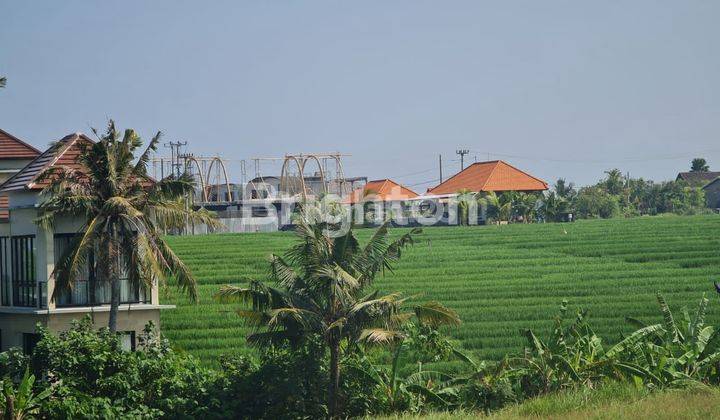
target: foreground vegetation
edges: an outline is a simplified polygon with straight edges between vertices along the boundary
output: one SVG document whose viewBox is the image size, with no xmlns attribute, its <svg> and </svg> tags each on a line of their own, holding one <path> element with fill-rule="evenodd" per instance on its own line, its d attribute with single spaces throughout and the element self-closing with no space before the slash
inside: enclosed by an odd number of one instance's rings
<svg viewBox="0 0 720 420">
<path fill-rule="evenodd" d="M 121 352 L 119 337 L 109 329 L 95 330 L 89 317 L 58 337 L 38 326 L 42 337 L 30 357 L 13 350 L 0 355 L 0 413 L 7 418 L 337 418 L 426 412 L 491 413 L 511 407 L 556 413 L 571 397 L 591 393 L 598 398 L 619 388 L 620 397 L 671 389 L 720 386 L 720 333 L 708 315 L 719 297 L 711 289 L 713 302 L 703 293 L 692 307 L 674 311 L 660 291 L 655 294 L 654 317 L 629 317 L 615 322 L 616 331 L 623 323 L 629 328 L 612 343 L 596 331 L 585 308 L 571 309 L 566 300 L 555 306 L 555 316 L 535 326 L 522 325 L 518 334 L 524 341 L 497 361 L 481 361 L 447 339 L 439 329 L 456 327 L 460 321 L 456 313 L 435 301 L 402 310 L 408 299 L 397 293 L 382 293 L 372 286 L 377 273 L 391 269 L 403 250 L 418 238 L 420 231 L 409 231 L 388 242 L 386 227 L 379 228 L 362 244 L 351 232 L 334 239 L 323 234 L 327 225 L 304 217 L 299 223 L 294 246 L 280 256 L 273 256 L 269 264 L 273 282 L 267 284 L 253 280 L 249 285 L 216 287 L 215 299 L 231 299 L 243 305 L 237 312 L 253 330 L 246 340 L 260 350 L 254 358 L 231 353 L 217 360 L 222 369 L 203 368 L 196 358 L 175 350 L 148 325 L 137 352 Z"/>
<path fill-rule="evenodd" d="M 595 389 L 576 389 L 534 398 L 483 417 L 476 412 L 459 411 L 455 412 L 438 412 L 412 415 L 408 414 L 378 417 L 382 419 L 455 420 L 477 418 L 482 417 L 491 420 L 536 419 L 546 418 L 559 419 L 627 419 L 649 418 L 666 420 L 685 419 L 704 419 L 720 417 L 720 389 L 708 387 L 699 387 L 658 391 L 655 392 L 629 385 L 610 383 Z"/>
<path fill-rule="evenodd" d="M 556 312 L 561 299 L 568 299 L 570 306 L 588 309 L 596 332 L 611 345 L 634 328 L 623 319 L 630 316 L 653 322 L 660 321 L 654 292 L 660 291 L 675 309 L 683 305 L 694 305 L 701 293 L 712 291 L 712 281 L 720 276 L 720 216 L 663 217 L 580 221 L 570 224 L 551 224 L 426 228 L 413 246 L 407 249 L 395 269 L 377 282 L 377 287 L 385 291 L 398 291 L 408 295 L 422 294 L 422 301 L 436 300 L 456 311 L 464 322 L 461 326 L 446 331 L 455 346 L 479 360 L 497 360 L 521 347 L 526 340 L 518 331 L 529 327 L 541 335 L 549 334 L 553 326 L 547 322 Z M 212 298 L 222 284 L 247 285 L 249 279 L 266 279 L 269 275 L 269 255 L 286 250 L 295 241 L 292 233 L 267 234 L 228 234 L 205 236 L 170 237 L 166 240 L 198 279 L 199 304 L 193 305 L 171 289 L 163 302 L 176 304 L 178 308 L 161 312 L 163 330 L 174 346 L 200 358 L 205 365 L 218 367 L 221 354 L 238 351 L 252 354 L 244 339 L 250 331 L 235 315 L 236 305 L 220 303 Z M 720 320 L 718 306 L 710 306 L 707 321 L 717 324 Z M 372 230 L 357 231 L 362 240 L 366 240 Z M 397 236 L 407 231 L 397 228 L 391 234 Z"/>
<path fill-rule="evenodd" d="M 58 337 L 41 328 L 41 339 L 30 357 L 13 350 L 0 354 L 0 413 L 6 418 L 315 418 L 438 412 L 456 413 L 460 416 L 497 413 L 501 419 L 526 416 L 595 417 L 599 406 L 610 417 L 652 414 L 652 407 L 631 404 L 641 398 L 660 398 L 656 404 L 666 404 L 667 413 L 683 417 L 712 414 L 720 378 L 720 330 L 704 322 L 709 301 L 704 296 L 693 311 L 683 310 L 681 318 L 671 311 L 661 295 L 656 296 L 663 322 L 646 325 L 634 319 L 639 328 L 614 346 L 604 346 L 602 338 L 596 335 L 581 309 L 570 317 L 564 303 L 552 323 L 552 333 L 543 338 L 525 329 L 526 345 L 498 363 L 477 362 L 452 347 L 431 324 L 399 321 L 403 328 L 380 348 L 371 343 L 345 341 L 340 363 L 343 373 L 338 379 L 339 393 L 326 399 L 327 389 L 333 389 L 333 356 L 326 351 L 322 335 L 310 330 L 300 333 L 301 341 L 283 340 L 264 345 L 259 360 L 235 356 L 222 358 L 220 372 L 201 367 L 195 358 L 176 352 L 148 326 L 136 352 L 121 352 L 119 337 L 107 329 L 95 330 L 89 317 Z M 659 391 L 684 388 L 701 389 L 707 397 L 690 406 L 693 400 L 669 400 L 651 395 Z M 456 371 L 426 369 L 427 362 L 452 358 L 462 361 L 464 368 Z M 391 368 L 377 362 L 377 354 L 394 354 Z M 273 309 L 268 315 L 279 315 Z"/>
</svg>

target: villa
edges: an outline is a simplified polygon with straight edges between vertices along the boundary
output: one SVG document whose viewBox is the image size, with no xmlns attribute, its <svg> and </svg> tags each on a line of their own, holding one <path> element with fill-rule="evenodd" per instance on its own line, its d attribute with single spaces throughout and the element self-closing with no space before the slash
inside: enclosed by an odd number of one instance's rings
<svg viewBox="0 0 720 420">
<path fill-rule="evenodd" d="M 71 291 L 53 297 L 54 281 L 52 274 L 56 263 L 82 225 L 81 221 L 68 218 L 56 220 L 52 229 L 45 229 L 35 223 L 43 189 L 50 182 L 41 178 L 41 174 L 49 168 L 63 166 L 77 169 L 79 165 L 76 160 L 84 143 L 93 141 L 81 133 L 69 134 L 42 153 L 16 138 L 0 130 L 0 162 L 8 169 L 23 163 L 0 187 L 0 197 L 4 197 L 4 218 L 0 219 L 0 352 L 12 347 L 22 347 L 25 352 L 30 352 L 37 341 L 36 325 L 40 324 L 52 331 L 62 331 L 68 329 L 72 322 L 89 314 L 98 327 L 107 326 L 109 316 L 110 288 L 108 282 L 97 279 L 92 264 L 92 256 L 89 257 L 90 264 L 76 281 Z M 134 350 L 138 335 L 149 321 L 159 325 L 160 310 L 172 306 L 160 305 L 157 281 L 149 291 L 124 279 L 121 282 L 121 303 L 118 315 L 118 330 L 123 332 L 123 347 Z M 34 158 L 29 156 L 36 151 Z"/>
</svg>

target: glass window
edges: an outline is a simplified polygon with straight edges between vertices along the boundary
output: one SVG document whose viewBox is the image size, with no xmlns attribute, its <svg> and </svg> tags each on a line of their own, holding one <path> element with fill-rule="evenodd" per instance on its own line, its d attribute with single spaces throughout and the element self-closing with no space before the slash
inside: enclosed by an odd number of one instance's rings
<svg viewBox="0 0 720 420">
<path fill-rule="evenodd" d="M 34 236 L 17 236 L 11 238 L 11 270 L 13 302 L 13 306 L 32 307 L 37 306 L 37 290 L 34 249 Z"/>
<path fill-rule="evenodd" d="M 11 275 L 9 237 L 0 237 L 0 301 L 3 306 L 11 306 Z"/>
<path fill-rule="evenodd" d="M 81 270 L 81 274 L 77 277 L 70 291 L 65 291 L 59 294 L 56 301 L 57 306 L 76 306 L 109 304 L 111 300 L 111 287 L 109 282 L 99 279 L 95 267 L 94 254 L 92 251 L 87 259 L 88 264 Z M 133 287 L 128 278 L 127 271 L 121 268 L 120 277 L 120 303 L 136 303 L 145 302 L 145 294 L 141 287 Z M 57 234 L 55 238 L 55 261 L 58 262 L 72 245 L 75 238 L 74 234 Z"/>
</svg>

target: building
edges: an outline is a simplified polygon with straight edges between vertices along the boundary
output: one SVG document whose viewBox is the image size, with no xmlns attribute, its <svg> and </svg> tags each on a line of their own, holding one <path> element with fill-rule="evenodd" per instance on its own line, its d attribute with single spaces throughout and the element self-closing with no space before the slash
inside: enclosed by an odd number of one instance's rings
<svg viewBox="0 0 720 420">
<path fill-rule="evenodd" d="M 708 208 L 716 209 L 720 209 L 720 176 L 719 176 L 704 186 L 703 190 L 705 194 L 706 204 Z"/>
<path fill-rule="evenodd" d="M 50 181 L 41 177 L 44 171 L 52 167 L 63 167 L 82 169 L 77 160 L 82 145 L 93 142 L 83 134 L 77 133 L 64 137 L 34 159 L 0 186 L 0 193 L 8 197 L 8 217 L 0 226 L 0 351 L 13 347 L 23 347 L 25 351 L 30 351 L 36 342 L 36 324 L 40 323 L 52 331 L 61 331 L 69 328 L 71 321 L 90 314 L 97 326 L 107 326 L 109 314 L 110 290 L 109 284 L 96 278 L 94 271 L 88 267 L 76 282 L 71 292 L 61 294 L 53 300 L 54 282 L 52 274 L 56 263 L 82 225 L 81 221 L 68 218 L 55 221 L 52 229 L 41 228 L 34 221 L 37 217 L 41 191 Z M 118 331 L 124 331 L 123 342 L 127 348 L 135 347 L 135 338 L 150 320 L 159 326 L 160 310 L 169 306 L 160 306 L 157 281 L 150 290 L 132 286 L 128 280 L 121 280 L 121 304 L 118 316 Z"/>
<path fill-rule="evenodd" d="M 702 187 L 720 177 L 720 172 L 704 171 L 697 171 L 695 172 L 682 172 L 677 175 L 676 181 L 684 181 L 689 185 L 693 187 Z"/>
<path fill-rule="evenodd" d="M 474 163 L 435 187 L 428 189 L 428 194 L 435 195 L 449 195 L 456 194 L 461 191 L 467 191 L 475 193 L 482 192 L 495 192 L 499 193 L 507 191 L 532 192 L 539 192 L 547 190 L 548 186 L 546 182 L 527 173 L 501 160 Z"/>
<path fill-rule="evenodd" d="M 319 197 L 327 191 L 328 194 L 344 195 L 347 190 L 351 191 L 367 183 L 367 177 L 354 177 L 326 180 L 318 174 L 302 177 L 307 194 L 310 196 Z M 251 179 L 245 186 L 245 194 L 244 199 L 273 199 L 281 196 L 281 178 L 276 176 L 262 176 Z M 297 177 L 292 181 L 297 182 Z"/>
<path fill-rule="evenodd" d="M 16 137 L 0 129 L 0 185 L 15 174 L 24 167 L 32 160 L 37 157 L 40 153 L 37 149 Z M 0 223 L 8 218 L 8 199 L 6 195 L 0 193 Z"/>
<path fill-rule="evenodd" d="M 353 190 L 351 194 L 346 201 L 351 204 L 355 204 L 370 201 L 376 201 L 391 202 L 404 201 L 418 197 L 418 194 L 408 188 L 389 179 L 368 181 L 363 187 Z"/>
</svg>

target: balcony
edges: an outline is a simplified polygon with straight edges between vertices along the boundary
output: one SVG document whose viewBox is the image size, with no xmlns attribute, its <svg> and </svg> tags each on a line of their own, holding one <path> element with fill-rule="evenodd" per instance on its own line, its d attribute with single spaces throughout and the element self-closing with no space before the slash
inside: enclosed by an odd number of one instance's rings
<svg viewBox="0 0 720 420">
<path fill-rule="evenodd" d="M 56 304 L 57 308 L 66 307 L 109 305 L 111 302 L 111 290 L 110 283 L 106 282 L 95 282 L 87 280 L 79 280 L 74 283 L 72 289 L 68 292 L 62 293 L 57 297 Z M 120 304 L 129 304 L 150 303 L 150 299 L 146 295 L 145 291 L 138 287 L 133 287 L 128 279 L 120 279 Z"/>
</svg>

